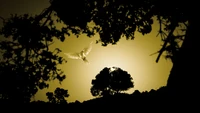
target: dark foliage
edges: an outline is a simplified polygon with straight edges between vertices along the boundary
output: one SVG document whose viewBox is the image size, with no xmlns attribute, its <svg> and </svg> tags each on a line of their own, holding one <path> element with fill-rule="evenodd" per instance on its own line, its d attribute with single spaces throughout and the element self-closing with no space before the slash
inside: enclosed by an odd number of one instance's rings
<svg viewBox="0 0 200 113">
<path fill-rule="evenodd" d="M 47 92 L 46 95 L 50 103 L 59 104 L 63 104 L 63 103 L 67 104 L 67 102 L 65 98 L 69 97 L 68 90 L 66 90 L 62 88 L 57 87 L 54 92 Z"/>
<path fill-rule="evenodd" d="M 74 0 L 70 2 L 63 0 L 53 0 L 49 3 L 51 3 L 51 7 L 57 14 L 57 16 L 68 26 L 63 29 L 71 29 L 72 32 L 78 35 L 82 33 L 86 33 L 89 36 L 93 35 L 97 32 L 100 36 L 100 41 L 104 47 L 108 44 L 116 44 L 120 40 L 121 36 L 125 36 L 127 40 L 128 39 L 134 39 L 134 34 L 136 30 L 144 35 L 150 33 L 152 29 L 152 24 L 156 22 L 152 21 L 155 16 L 160 25 L 160 28 L 157 35 L 161 35 L 161 39 L 164 43 L 162 48 L 156 53 L 159 53 L 158 57 L 156 60 L 157 63 L 164 50 L 167 52 L 166 57 L 174 60 L 173 56 L 179 51 L 179 43 L 184 39 L 184 33 L 178 34 L 173 34 L 177 27 L 180 27 L 184 31 L 188 20 L 192 17 L 191 12 L 195 9 L 191 8 L 187 9 L 186 7 L 191 7 L 196 3 L 190 2 L 179 2 L 175 3 L 167 2 L 164 5 L 163 2 L 158 0 L 140 0 L 135 1 L 121 0 L 102 0 L 104 1 L 94 0 L 90 1 L 86 0 Z M 80 7 L 77 9 L 71 9 L 71 7 Z M 90 22 L 95 23 L 91 26 Z"/>
<path fill-rule="evenodd" d="M 0 34 L 6 39 L 0 42 L 0 46 L 2 58 L 0 62 L 0 98 L 6 100 L 25 103 L 30 102 L 30 98 L 36 94 L 39 88 L 40 89 L 48 88 L 48 81 L 57 79 L 61 82 L 66 78 L 62 70 L 58 69 L 57 66 L 64 63 L 66 61 L 58 55 L 61 51 L 58 47 L 54 50 L 49 50 L 49 47 L 53 42 L 54 37 L 56 37 L 62 41 L 62 37 L 65 34 L 56 29 L 51 18 L 45 18 L 38 22 L 38 16 L 30 16 L 27 14 L 23 15 L 13 15 L 9 18 L 4 21 L 3 26 L 0 30 Z"/>
</svg>

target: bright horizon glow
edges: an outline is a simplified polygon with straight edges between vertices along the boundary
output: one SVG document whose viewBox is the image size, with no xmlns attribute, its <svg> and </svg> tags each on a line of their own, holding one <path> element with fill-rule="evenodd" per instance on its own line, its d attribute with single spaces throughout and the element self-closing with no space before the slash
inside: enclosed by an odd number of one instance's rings
<svg viewBox="0 0 200 113">
<path fill-rule="evenodd" d="M 95 77 L 103 68 L 108 67 L 118 67 L 126 71 L 132 76 L 134 84 L 134 88 L 129 89 L 127 93 L 133 93 L 134 90 L 144 91 L 148 91 L 152 89 L 157 89 L 161 87 L 166 85 L 168 77 L 171 67 L 171 61 L 166 60 L 161 57 L 159 63 L 155 63 L 157 55 L 149 56 L 152 53 L 160 49 L 159 42 L 153 43 L 151 43 L 156 41 L 156 38 L 158 42 L 160 39 L 156 37 L 150 37 L 146 37 L 153 35 L 151 34 L 145 36 L 139 35 L 141 34 L 136 33 L 136 39 L 127 41 L 124 37 L 115 45 L 109 45 L 106 47 L 101 46 L 101 44 L 93 44 L 93 47 L 91 51 L 88 55 L 87 58 L 90 63 L 88 65 L 81 60 L 70 59 L 63 55 L 63 56 L 68 62 L 62 66 L 62 71 L 63 69 L 67 77 L 60 86 L 69 90 L 70 97 L 66 99 L 70 102 L 73 102 L 77 100 L 82 102 L 82 101 L 94 98 L 90 92 L 91 82 Z M 78 51 L 82 50 L 82 48 L 86 46 L 92 41 L 99 38 L 97 34 L 91 38 L 86 37 L 85 35 L 81 35 L 78 39 L 74 36 L 67 37 L 65 42 L 56 42 L 56 44 L 52 46 L 52 48 L 56 47 L 60 47 L 63 52 L 72 51 Z M 39 99 L 46 98 L 44 92 L 48 90 L 43 90 L 45 91 L 40 91 L 36 97 Z M 49 88 L 51 92 L 59 85 L 57 82 L 53 81 Z M 61 55 L 62 57 L 62 52 Z"/>
</svg>

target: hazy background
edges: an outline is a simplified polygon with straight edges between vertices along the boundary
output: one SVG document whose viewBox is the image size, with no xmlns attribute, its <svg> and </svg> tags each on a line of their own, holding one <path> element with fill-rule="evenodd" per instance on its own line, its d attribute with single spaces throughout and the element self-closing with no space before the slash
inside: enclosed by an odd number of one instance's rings
<svg viewBox="0 0 200 113">
<path fill-rule="evenodd" d="M 70 95 L 67 102 L 72 102 L 76 100 L 82 101 L 87 100 L 93 98 L 90 93 L 91 81 L 104 67 L 110 67 L 114 66 L 119 67 L 127 72 L 132 75 L 135 87 L 127 92 L 131 93 L 135 90 L 144 91 L 148 91 L 152 89 L 157 89 L 162 86 L 165 86 L 167 82 L 168 76 L 172 66 L 171 60 L 166 60 L 162 56 L 159 63 L 155 63 L 157 55 L 149 56 L 160 49 L 161 45 L 160 37 L 156 37 L 158 29 L 158 27 L 155 22 L 152 33 L 148 35 L 143 36 L 140 34 L 136 33 L 134 40 L 127 41 L 125 38 L 122 38 L 117 45 L 111 45 L 104 47 L 99 44 L 93 44 L 93 48 L 87 58 L 90 63 L 89 65 L 85 64 L 82 60 L 77 60 L 69 59 L 62 53 L 65 52 L 79 52 L 85 47 L 92 41 L 99 39 L 99 36 L 97 35 L 91 38 L 89 38 L 82 34 L 78 39 L 74 36 L 66 37 L 65 42 L 60 42 L 55 40 L 54 44 L 51 47 L 52 49 L 56 47 L 60 48 L 63 51 L 60 55 L 67 59 L 68 61 L 67 63 L 61 66 L 65 73 L 67 77 L 62 83 L 61 86 L 58 81 L 51 82 L 49 89 L 39 91 L 33 99 L 36 100 L 46 100 L 46 95 L 44 94 L 48 91 L 54 91 L 57 86 L 62 87 L 68 89 Z M 32 15 L 41 13 L 43 9 L 48 7 L 50 5 L 48 0 L 5 0 L 5 2 L 1 0 L 0 3 L 0 16 L 7 18 L 12 13 L 23 14 L 25 13 L 34 14 Z M 2 27 L 2 22 L 0 19 L 0 27 Z"/>
</svg>

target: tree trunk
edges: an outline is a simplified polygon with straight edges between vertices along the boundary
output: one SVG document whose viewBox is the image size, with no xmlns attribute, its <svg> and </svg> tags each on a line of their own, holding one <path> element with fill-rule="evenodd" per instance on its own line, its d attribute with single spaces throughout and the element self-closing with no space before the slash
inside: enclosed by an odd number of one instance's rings
<svg viewBox="0 0 200 113">
<path fill-rule="evenodd" d="M 197 95 L 198 85 L 198 80 L 200 73 L 199 65 L 200 61 L 199 53 L 198 37 L 199 33 L 198 24 L 199 26 L 197 19 L 192 18 L 192 19 L 189 20 L 189 25 L 187 29 L 185 39 L 180 50 L 180 51 L 176 57 L 175 61 L 171 70 L 171 72 L 168 79 L 167 86 L 169 90 L 170 95 L 174 97 L 173 100 L 177 100 L 177 102 L 180 102 L 185 105 L 190 104 L 194 104 L 193 100 L 194 101 L 197 100 L 198 94 Z M 189 101 L 193 103 L 188 103 Z"/>
</svg>

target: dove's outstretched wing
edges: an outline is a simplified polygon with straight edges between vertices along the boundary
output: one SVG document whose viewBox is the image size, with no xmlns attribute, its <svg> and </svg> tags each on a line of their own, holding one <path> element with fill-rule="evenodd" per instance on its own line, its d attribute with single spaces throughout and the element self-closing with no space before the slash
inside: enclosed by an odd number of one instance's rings
<svg viewBox="0 0 200 113">
<path fill-rule="evenodd" d="M 81 59 L 80 55 L 78 54 L 80 53 L 64 53 L 68 58 L 75 59 Z"/>
<path fill-rule="evenodd" d="M 84 52 L 85 56 L 89 54 L 92 48 L 92 45 L 93 41 L 92 41 L 89 46 L 83 49 L 82 51 Z"/>
</svg>

